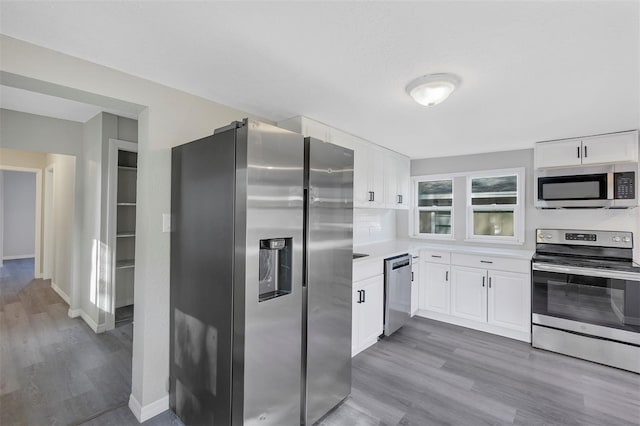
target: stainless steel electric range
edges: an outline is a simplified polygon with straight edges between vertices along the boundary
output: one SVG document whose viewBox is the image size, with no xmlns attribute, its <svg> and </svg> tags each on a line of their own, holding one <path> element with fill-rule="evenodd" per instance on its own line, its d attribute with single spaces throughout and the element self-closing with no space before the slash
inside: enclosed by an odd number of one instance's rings
<svg viewBox="0 0 640 426">
<path fill-rule="evenodd" d="M 532 346 L 640 373 L 640 265 L 633 261 L 633 234 L 627 232 L 545 229 L 538 229 L 536 237 L 537 243 L 532 265 Z"/>
</svg>

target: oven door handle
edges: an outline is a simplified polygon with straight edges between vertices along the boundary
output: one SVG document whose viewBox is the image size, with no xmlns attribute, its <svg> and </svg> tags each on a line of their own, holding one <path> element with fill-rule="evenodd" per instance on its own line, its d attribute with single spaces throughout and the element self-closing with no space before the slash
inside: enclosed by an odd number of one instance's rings
<svg viewBox="0 0 640 426">
<path fill-rule="evenodd" d="M 562 266 L 543 263 L 535 263 L 531 264 L 534 271 L 544 271 L 568 274 L 616 279 L 624 280 L 637 281 L 640 285 L 640 273 L 627 272 L 623 271 L 617 271 L 601 269 L 578 267 Z"/>
</svg>

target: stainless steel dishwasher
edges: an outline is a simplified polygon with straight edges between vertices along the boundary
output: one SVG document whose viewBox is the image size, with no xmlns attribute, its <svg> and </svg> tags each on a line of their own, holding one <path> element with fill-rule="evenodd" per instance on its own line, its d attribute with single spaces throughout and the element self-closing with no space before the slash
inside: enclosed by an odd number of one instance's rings
<svg viewBox="0 0 640 426">
<path fill-rule="evenodd" d="M 389 336 L 405 324 L 411 318 L 411 269 L 412 257 L 408 254 L 402 255 L 386 259 L 384 271 L 385 277 L 384 318 L 384 335 Z"/>
</svg>

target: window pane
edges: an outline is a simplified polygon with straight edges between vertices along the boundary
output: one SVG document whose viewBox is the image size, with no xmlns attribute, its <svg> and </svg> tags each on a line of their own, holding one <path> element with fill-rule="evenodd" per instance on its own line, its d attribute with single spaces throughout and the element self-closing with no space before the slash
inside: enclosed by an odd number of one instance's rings
<svg viewBox="0 0 640 426">
<path fill-rule="evenodd" d="M 451 211 L 419 211 L 419 232 L 423 234 L 451 234 Z"/>
<path fill-rule="evenodd" d="M 514 236 L 514 211 L 476 211 L 473 212 L 474 226 L 474 235 L 497 236 Z"/>
<path fill-rule="evenodd" d="M 418 206 L 422 207 L 435 206 L 452 206 L 452 180 L 441 180 L 435 181 L 418 182 Z"/>
<path fill-rule="evenodd" d="M 508 192 L 517 192 L 517 175 L 512 176 L 493 177 L 481 178 L 476 178 L 472 179 L 472 193 L 485 193 Z"/>
<path fill-rule="evenodd" d="M 484 205 L 505 204 L 517 204 L 517 197 L 515 196 L 511 197 L 508 196 L 504 197 L 494 197 L 472 198 L 472 205 Z"/>
</svg>

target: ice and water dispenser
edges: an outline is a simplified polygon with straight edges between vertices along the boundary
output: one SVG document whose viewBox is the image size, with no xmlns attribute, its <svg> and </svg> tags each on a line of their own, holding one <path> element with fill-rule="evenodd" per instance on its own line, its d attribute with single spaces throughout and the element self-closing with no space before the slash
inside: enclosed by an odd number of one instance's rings
<svg viewBox="0 0 640 426">
<path fill-rule="evenodd" d="M 259 261 L 259 303 L 268 300 L 291 293 L 292 285 L 292 238 L 277 238 L 271 239 L 260 240 Z"/>
</svg>

